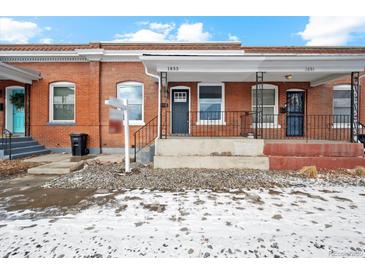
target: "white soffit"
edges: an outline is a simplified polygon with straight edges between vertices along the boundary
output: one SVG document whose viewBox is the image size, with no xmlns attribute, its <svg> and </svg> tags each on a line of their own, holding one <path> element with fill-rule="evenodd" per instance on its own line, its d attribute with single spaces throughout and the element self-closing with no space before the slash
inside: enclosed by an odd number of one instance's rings
<svg viewBox="0 0 365 274">
<path fill-rule="evenodd" d="M 256 72 L 235 72 L 233 73 L 223 72 L 169 72 L 167 77 L 169 82 L 256 82 Z M 282 72 L 284 73 L 274 72 L 265 72 L 264 75 L 264 82 L 310 82 L 312 86 L 317 86 L 322 84 L 330 80 L 336 79 L 343 76 L 350 75 L 348 74 L 342 74 L 316 73 L 290 73 Z M 290 74 L 292 77 L 290 80 L 286 79 L 286 75 Z"/>
<path fill-rule="evenodd" d="M 4 79 L 17 81 L 22 83 L 31 84 L 33 80 L 37 80 L 41 79 L 41 75 L 39 72 L 28 69 L 25 69 L 21 68 L 11 65 L 0 62 L 0 79 Z"/>
</svg>

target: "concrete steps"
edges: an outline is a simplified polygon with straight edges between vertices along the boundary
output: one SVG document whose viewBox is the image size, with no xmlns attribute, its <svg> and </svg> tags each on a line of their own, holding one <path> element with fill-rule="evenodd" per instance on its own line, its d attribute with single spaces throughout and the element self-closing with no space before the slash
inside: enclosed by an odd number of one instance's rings
<svg viewBox="0 0 365 274">
<path fill-rule="evenodd" d="M 263 155 L 264 141 L 262 140 L 239 138 L 169 138 L 167 139 L 157 139 L 155 149 L 154 168 L 195 168 L 218 169 L 228 169 L 232 168 L 241 169 L 254 169 L 269 170 L 269 158 Z"/>
<path fill-rule="evenodd" d="M 11 149 L 12 159 L 18 159 L 33 156 L 46 154 L 51 152 L 47 149 L 42 145 L 41 145 L 31 137 L 13 137 L 11 141 Z M 0 137 L 0 159 L 7 159 L 9 158 L 10 150 L 7 146 L 2 147 L 2 144 L 1 146 L 3 140 Z"/>
<path fill-rule="evenodd" d="M 156 140 L 156 155 L 167 156 L 263 156 L 264 141 L 257 139 L 233 138 L 201 138 L 180 138 L 160 139 Z"/>
<path fill-rule="evenodd" d="M 319 169 L 353 168 L 357 166 L 365 166 L 365 161 L 364 152 L 362 144 L 350 143 L 346 143 L 325 141 L 308 143 L 304 142 L 273 142 L 255 139 L 237 138 L 176 138 L 160 139 L 156 140 L 154 163 L 154 168 L 195 168 L 222 169 L 235 168 L 240 169 L 283 170 L 297 170 L 305 166 L 314 165 Z"/>
<path fill-rule="evenodd" d="M 195 168 L 218 169 L 252 169 L 269 170 L 269 161 L 268 157 L 260 156 L 261 157 L 239 156 L 154 156 L 154 168 L 170 169 L 173 168 Z"/>
</svg>

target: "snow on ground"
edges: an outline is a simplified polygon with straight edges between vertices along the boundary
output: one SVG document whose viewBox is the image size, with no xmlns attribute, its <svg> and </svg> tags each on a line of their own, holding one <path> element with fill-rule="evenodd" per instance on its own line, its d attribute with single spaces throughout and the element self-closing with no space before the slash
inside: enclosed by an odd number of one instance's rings
<svg viewBox="0 0 365 274">
<path fill-rule="evenodd" d="M 325 186 L 315 185 L 310 187 L 295 187 L 224 192 L 203 191 L 169 192 L 142 190 L 93 194 L 93 199 L 101 199 L 110 198 L 104 203 L 96 203 L 75 213 L 63 215 L 51 213 L 56 210 L 48 208 L 49 215 L 37 215 L 37 211 L 28 209 L 24 210 L 9 211 L 4 208 L 0 209 L 0 256 L 5 257 L 183 257 L 344 257 L 365 257 L 365 187 L 355 186 Z"/>
</svg>

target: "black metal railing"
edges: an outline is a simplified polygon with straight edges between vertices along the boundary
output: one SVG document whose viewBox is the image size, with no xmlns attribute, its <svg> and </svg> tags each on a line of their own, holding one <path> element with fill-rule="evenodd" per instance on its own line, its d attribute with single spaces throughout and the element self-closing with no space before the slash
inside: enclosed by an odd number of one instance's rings
<svg viewBox="0 0 365 274">
<path fill-rule="evenodd" d="M 173 112 L 166 111 L 162 124 L 163 139 L 169 136 L 224 137 L 240 137 L 238 136 L 266 139 L 310 139 L 323 140 L 350 141 L 350 115 L 311 115 L 282 113 L 278 114 L 256 114 L 255 112 L 241 111 L 205 111 Z M 260 123 L 255 123 L 257 119 Z"/>
<path fill-rule="evenodd" d="M 157 138 L 158 132 L 158 115 L 151 120 L 143 126 L 136 131 L 134 133 L 134 142 L 132 146 L 134 150 L 134 161 L 136 161 L 138 152 L 150 144 Z"/>
<path fill-rule="evenodd" d="M 213 137 L 226 137 L 243 136 L 245 131 L 243 127 L 249 124 L 251 117 L 248 112 L 242 111 L 200 111 L 178 112 L 171 112 L 167 111 L 164 116 L 162 127 L 163 137 L 166 137 L 170 135 L 179 136 L 190 136 Z M 253 132 L 251 128 L 248 130 Z"/>
<path fill-rule="evenodd" d="M 13 133 L 7 129 L 1 129 L 1 148 L 3 151 L 5 157 L 5 153 L 8 152 L 9 161 L 10 160 L 12 159 L 12 139 Z"/>
</svg>

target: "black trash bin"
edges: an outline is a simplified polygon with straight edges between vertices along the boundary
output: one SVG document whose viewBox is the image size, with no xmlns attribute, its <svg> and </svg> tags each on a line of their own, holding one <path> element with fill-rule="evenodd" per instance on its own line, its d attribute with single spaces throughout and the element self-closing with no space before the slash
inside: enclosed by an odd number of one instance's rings
<svg viewBox="0 0 365 274">
<path fill-rule="evenodd" d="M 70 135 L 71 141 L 71 145 L 72 155 L 75 156 L 81 156 L 89 154 L 89 150 L 87 147 L 87 137 L 88 135 L 84 133 L 71 133 Z"/>
</svg>

